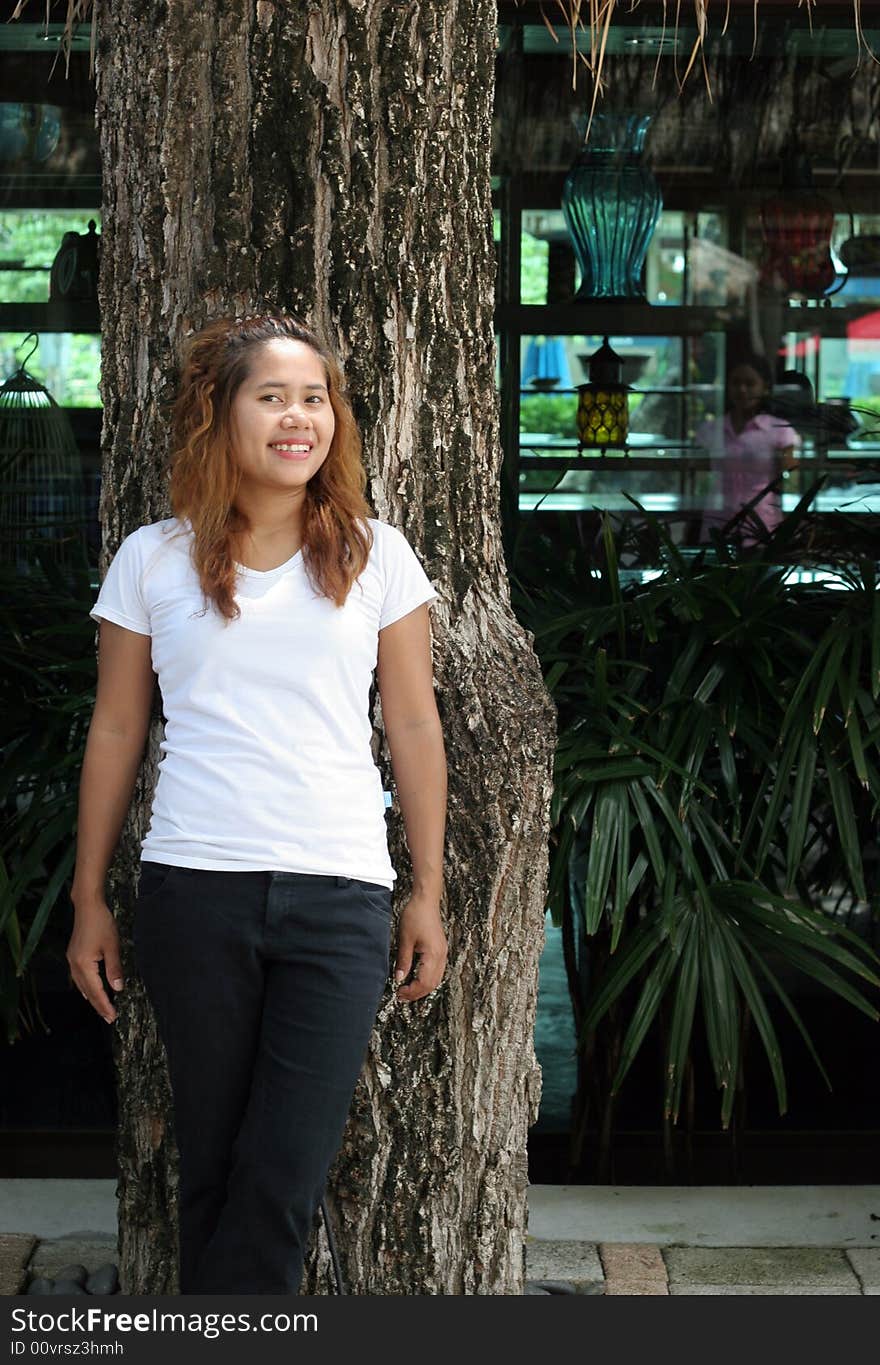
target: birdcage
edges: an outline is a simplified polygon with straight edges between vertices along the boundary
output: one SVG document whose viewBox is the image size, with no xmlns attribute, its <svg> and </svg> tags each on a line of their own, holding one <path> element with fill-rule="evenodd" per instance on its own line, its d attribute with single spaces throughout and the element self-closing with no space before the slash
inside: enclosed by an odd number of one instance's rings
<svg viewBox="0 0 880 1365">
<path fill-rule="evenodd" d="M 39 340 L 33 333 L 22 342 L 35 342 L 19 368 L 0 387 L 0 561 L 27 573 L 39 563 L 38 547 L 47 547 L 54 562 L 70 562 L 85 543 L 85 506 L 80 455 L 68 417 L 41 383 L 24 368 L 36 349 Z"/>
</svg>

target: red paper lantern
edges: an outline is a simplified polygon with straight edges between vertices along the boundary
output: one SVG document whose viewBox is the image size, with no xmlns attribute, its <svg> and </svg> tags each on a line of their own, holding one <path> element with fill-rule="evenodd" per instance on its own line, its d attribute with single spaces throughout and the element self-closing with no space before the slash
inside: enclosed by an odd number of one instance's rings
<svg viewBox="0 0 880 1365">
<path fill-rule="evenodd" d="M 829 248 L 834 225 L 834 208 L 826 199 L 816 194 L 793 191 L 788 196 L 766 200 L 761 206 L 761 221 L 765 250 L 760 279 L 761 283 L 786 293 L 819 298 L 838 279 Z"/>
</svg>

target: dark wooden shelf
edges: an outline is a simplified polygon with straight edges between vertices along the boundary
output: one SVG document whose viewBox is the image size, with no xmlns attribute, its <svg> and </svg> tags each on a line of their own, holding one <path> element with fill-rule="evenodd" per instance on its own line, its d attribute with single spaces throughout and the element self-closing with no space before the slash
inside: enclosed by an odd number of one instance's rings
<svg viewBox="0 0 880 1365">
<path fill-rule="evenodd" d="M 705 306 L 653 305 L 636 301 L 595 302 L 541 305 L 499 304 L 495 314 L 495 329 L 523 335 L 588 335 L 685 336 L 728 331 L 731 326 L 744 326 L 749 319 L 739 309 Z M 834 307 L 788 307 L 782 313 L 784 331 L 819 332 L 825 337 L 846 338 L 848 324 L 875 310 L 873 304 L 865 304 Z"/>
<path fill-rule="evenodd" d="M 49 302 L 43 303 L 0 303 L 0 331 L 48 333 L 53 332 L 65 332 L 81 334 L 100 334 L 100 320 L 97 305 L 93 303 Z"/>
<path fill-rule="evenodd" d="M 779 186 L 769 181 L 763 186 L 734 186 L 719 177 L 717 168 L 710 166 L 680 168 L 653 164 L 652 169 L 662 188 L 664 210 L 707 213 L 729 210 L 733 201 L 740 207 L 754 211 L 762 201 L 779 195 Z M 836 168 L 814 168 L 815 188 L 841 213 L 870 213 L 878 200 L 878 172 L 859 167 L 847 175 L 845 188 L 839 188 L 834 181 L 839 173 Z M 549 212 L 561 210 L 563 184 L 571 163 L 563 165 L 547 165 L 522 172 L 520 179 L 521 206 L 523 210 Z"/>
<path fill-rule="evenodd" d="M 47 178 L 43 183 L 37 181 L 31 185 L 16 187 L 4 181 L 3 208 L 8 211 L 33 210 L 39 212 L 45 211 L 76 210 L 82 212 L 82 230 L 85 230 L 88 219 L 97 215 L 96 202 L 100 204 L 101 189 L 98 177 L 94 177 L 91 182 L 81 186 L 64 181 L 56 185 Z"/>
<path fill-rule="evenodd" d="M 711 383 L 697 383 L 692 385 L 678 386 L 673 385 L 655 388 L 646 388 L 639 386 L 627 386 L 629 395 L 657 395 L 666 396 L 693 393 L 718 393 L 722 392 L 722 386 Z M 554 386 L 550 388 L 541 388 L 526 386 L 519 389 L 520 394 L 527 397 L 565 395 L 572 396 L 579 392 L 578 387 L 566 387 Z"/>
<path fill-rule="evenodd" d="M 616 448 L 616 454 L 562 452 L 558 455 L 548 454 L 538 456 L 520 455 L 519 466 L 521 471 L 536 469 L 546 472 L 550 469 L 571 471 L 580 470 L 629 472 L 657 470 L 706 470 L 711 468 L 711 458 L 705 454 L 667 455 L 651 454 L 650 450 L 636 454 L 633 447 Z M 665 449 L 683 449 L 680 444 L 671 444 Z"/>
</svg>

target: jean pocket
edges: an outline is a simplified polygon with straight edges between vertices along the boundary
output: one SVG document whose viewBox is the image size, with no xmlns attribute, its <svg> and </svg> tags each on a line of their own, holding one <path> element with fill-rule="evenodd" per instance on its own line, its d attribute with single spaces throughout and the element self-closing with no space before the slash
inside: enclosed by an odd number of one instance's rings
<svg viewBox="0 0 880 1365">
<path fill-rule="evenodd" d="M 137 895 L 137 902 L 141 903 L 160 893 L 164 890 L 176 868 L 172 865 L 168 865 L 151 861 L 141 862 L 141 867 Z"/>
<path fill-rule="evenodd" d="M 358 894 L 358 899 L 365 907 L 389 921 L 392 913 L 392 890 L 383 885 L 353 878 L 350 885 Z"/>
</svg>

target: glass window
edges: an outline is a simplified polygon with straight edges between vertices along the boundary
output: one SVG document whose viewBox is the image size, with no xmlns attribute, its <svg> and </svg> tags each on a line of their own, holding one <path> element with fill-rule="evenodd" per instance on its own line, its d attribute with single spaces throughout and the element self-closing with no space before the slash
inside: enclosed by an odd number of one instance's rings
<svg viewBox="0 0 880 1365">
<path fill-rule="evenodd" d="M 750 507 L 772 527 L 819 478 L 824 481 L 817 509 L 840 509 L 856 487 L 855 511 L 873 510 L 874 471 L 880 461 L 880 223 L 874 188 L 878 149 L 873 78 L 866 63 L 855 69 L 856 42 L 850 20 L 811 34 L 809 24 L 762 22 L 757 45 L 751 16 L 732 15 L 727 29 L 709 34 L 705 62 L 712 98 L 698 71 L 680 90 L 681 60 L 689 57 L 693 34 L 665 32 L 623 13 L 608 31 L 605 89 L 585 142 L 591 86 L 587 75 L 573 88 L 568 32 L 531 23 L 511 24 L 500 36 L 493 148 L 493 184 L 503 205 L 521 205 L 496 240 L 519 255 L 519 299 L 502 299 L 499 320 L 500 377 L 519 402 L 504 401 L 501 433 L 522 510 L 628 508 L 627 494 L 680 520 L 682 535 L 696 541 Z M 603 447 L 579 442 L 577 414 L 588 363 L 606 335 L 619 358 L 628 411 L 625 439 Z"/>
<path fill-rule="evenodd" d="M 100 376 L 100 339 L 98 335 L 49 332 L 38 335 L 38 348 L 26 362 L 26 371 L 47 388 L 53 399 L 62 407 L 77 408 L 99 408 L 101 403 L 98 387 Z M 26 347 L 21 333 L 0 332 L 0 382 L 5 381 L 19 368 L 33 343 L 29 341 Z"/>
<path fill-rule="evenodd" d="M 50 297 L 50 270 L 66 233 L 87 234 L 89 220 L 94 221 L 100 233 L 100 211 L 73 209 L 60 210 L 46 209 L 22 211 L 0 211 L 0 303 L 29 302 L 47 302 Z"/>
</svg>

